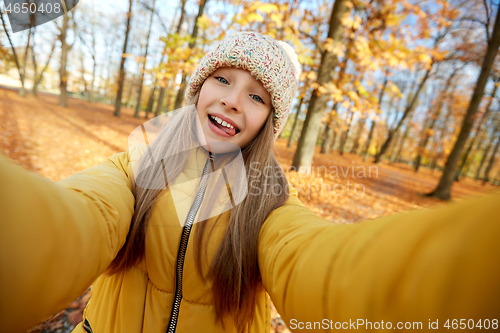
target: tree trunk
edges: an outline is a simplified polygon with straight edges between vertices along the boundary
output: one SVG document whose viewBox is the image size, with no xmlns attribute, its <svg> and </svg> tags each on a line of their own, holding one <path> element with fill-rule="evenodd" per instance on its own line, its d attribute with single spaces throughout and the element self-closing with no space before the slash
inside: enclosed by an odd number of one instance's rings
<svg viewBox="0 0 500 333">
<path fill-rule="evenodd" d="M 179 34 L 181 29 L 182 24 L 185 18 L 185 7 L 187 0 L 181 0 L 181 13 L 178 24 L 176 29 L 176 33 Z"/>
<path fill-rule="evenodd" d="M 161 88 L 160 91 L 156 107 L 155 116 L 156 117 L 160 116 L 161 114 L 162 108 L 164 103 L 165 89 L 166 88 Z"/>
<path fill-rule="evenodd" d="M 363 153 L 363 161 L 366 161 L 368 155 L 369 149 L 373 135 L 375 126 L 376 126 L 376 120 L 375 116 L 372 120 L 372 121 L 370 129 L 365 146 Z M 383 87 L 381 89 L 378 100 L 378 109 L 382 108 L 381 107 L 382 101 L 388 81 L 388 72 L 386 69 Z"/>
<path fill-rule="evenodd" d="M 364 126 L 366 119 L 361 119 L 359 123 L 359 127 L 356 135 L 354 139 L 354 143 L 351 149 L 350 153 L 356 153 L 359 145 L 359 141 L 364 128 Z"/>
<path fill-rule="evenodd" d="M 337 131 L 336 132 L 334 128 L 333 133 L 333 137 L 331 145 L 329 149 L 333 151 L 334 151 L 337 139 L 338 138 Z"/>
<path fill-rule="evenodd" d="M 126 59 L 126 55 L 128 43 L 132 13 L 132 7 L 133 1 L 129 0 L 129 11 L 128 9 L 126 28 L 125 37 L 121 59 L 119 72 L 118 87 L 117 95 L 115 103 L 115 109 L 114 116 L 120 117 L 120 112 L 122 95 L 123 91 L 123 86 L 125 78 L 125 72 L 124 68 Z"/>
<path fill-rule="evenodd" d="M 28 32 L 28 37 L 27 44 L 26 46 L 24 55 L 22 73 L 20 74 L 21 80 L 21 87 L 19 91 L 19 95 L 24 97 L 26 94 L 25 84 L 26 74 L 26 69 L 28 56 L 28 52 L 30 47 L 30 43 L 32 35 L 32 28 L 30 28 Z"/>
<path fill-rule="evenodd" d="M 481 160 L 478 168 L 476 172 L 475 179 L 476 181 L 479 180 L 482 168 L 483 168 L 484 163 L 487 159 L 487 157 L 493 145 L 494 137 L 494 135 L 492 135 L 492 137 L 485 150 L 484 149 L 483 155 L 481 158 Z"/>
<path fill-rule="evenodd" d="M 492 103 L 495 97 L 498 87 L 497 82 L 495 82 L 494 89 L 493 89 L 491 94 L 491 98 L 489 101 L 485 111 L 478 124 L 477 127 L 475 136 L 471 138 L 469 145 L 463 157 L 459 168 L 455 175 L 454 181 L 458 181 L 460 176 L 462 172 L 462 170 L 467 161 L 472 148 L 476 143 L 476 139 L 478 138 L 478 134 L 480 133 L 482 125 L 487 117 L 491 108 Z"/>
<path fill-rule="evenodd" d="M 145 49 L 144 58 L 142 62 L 142 68 L 140 72 L 140 81 L 138 91 L 137 99 L 137 103 L 135 109 L 134 117 L 138 118 L 141 107 L 143 85 L 146 68 L 148 52 L 150 36 L 154 15 L 155 5 L 155 1 L 157 0 L 153 0 L 150 19 L 149 24 L 148 32 L 146 40 L 146 45 Z"/>
<path fill-rule="evenodd" d="M 431 118 L 428 127 L 424 131 L 424 138 L 419 142 L 419 146 L 417 150 L 417 156 L 414 163 L 414 169 L 417 173 L 421 163 L 422 155 L 427 145 L 431 135 L 430 133 L 434 128 L 435 125 L 441 114 L 443 108 L 444 102 L 446 98 L 449 93 L 449 90 L 452 85 L 453 79 L 458 72 L 458 68 L 456 66 L 452 74 L 448 78 L 445 84 L 443 91 L 440 95 L 435 111 Z"/>
<path fill-rule="evenodd" d="M 194 22 L 194 26 L 191 35 L 192 40 L 189 44 L 189 48 L 192 49 L 196 44 L 196 40 L 198 33 L 198 27 L 197 22 L 199 18 L 203 15 L 204 9 L 208 0 L 201 0 L 200 3 L 198 13 Z M 178 92 L 176 97 L 174 109 L 177 109 L 181 107 L 183 103 L 185 91 L 187 84 L 187 73 L 183 72 L 181 81 Z"/>
<path fill-rule="evenodd" d="M 64 107 L 68 107 L 67 98 L 67 86 L 68 76 L 66 68 L 67 64 L 68 45 L 66 41 L 66 38 L 69 20 L 69 15 L 64 13 L 63 18 L 63 23 L 62 28 L 60 33 L 61 49 L 61 56 L 59 74 L 60 82 L 59 87 L 60 91 L 60 95 L 58 105 Z"/>
<path fill-rule="evenodd" d="M 499 148 L 500 144 L 500 136 L 497 140 L 495 147 L 491 156 L 487 167 L 485 171 L 483 180 L 482 185 L 485 185 L 489 180 L 489 173 L 490 173 L 495 161 L 495 158 Z"/>
<path fill-rule="evenodd" d="M 88 93 L 88 85 L 85 79 L 84 72 L 84 62 L 83 51 L 80 56 L 81 66 L 81 79 L 83 83 L 84 87 L 84 92 L 87 93 Z"/>
<path fill-rule="evenodd" d="M 365 146 L 363 153 L 363 161 L 366 161 L 367 157 L 369 153 L 369 149 L 373 135 L 376 124 L 375 117 L 373 120 L 372 118 L 372 123 L 370 129 Z"/>
<path fill-rule="evenodd" d="M 390 129 L 387 138 L 375 158 L 374 163 L 379 163 L 392 142 L 394 135 L 399 129 L 406 118 L 409 114 L 414 108 L 418 99 L 419 95 L 429 76 L 432 69 L 432 65 L 431 65 L 420 83 L 417 90 L 412 99 L 405 109 L 402 117 L 399 121 L 394 129 Z"/>
<path fill-rule="evenodd" d="M 148 119 L 148 116 L 151 111 L 152 111 L 156 93 L 157 89 L 156 84 L 153 84 L 151 88 L 150 96 L 149 97 L 147 106 L 146 111 L 145 119 Z"/>
<path fill-rule="evenodd" d="M 341 140 L 339 150 L 340 155 L 343 155 L 344 149 L 348 138 L 349 132 L 351 127 L 354 114 L 353 110 L 352 112 L 351 110 L 351 114 L 349 122 L 347 129 L 343 134 L 341 137 Z"/>
<path fill-rule="evenodd" d="M 89 92 L 88 97 L 88 102 L 91 103 L 92 103 L 93 94 L 94 90 L 95 83 L 96 71 L 97 64 L 95 56 L 95 39 L 93 34 L 92 39 L 93 50 L 92 57 L 93 61 L 92 78 Z"/>
<path fill-rule="evenodd" d="M 463 122 L 461 130 L 453 149 L 448 158 L 441 178 L 439 183 L 435 190 L 428 195 L 439 198 L 443 200 L 449 200 L 451 196 L 451 188 L 457 164 L 473 125 L 475 115 L 483 95 L 485 86 L 500 45 L 500 16 L 498 10 L 493 31 L 492 36 L 488 43 L 488 47 L 483 62 L 480 74 L 477 81 L 472 97 Z"/>
<path fill-rule="evenodd" d="M 412 115 L 408 120 L 405 131 L 400 141 L 399 147 L 396 154 L 392 156 L 391 163 L 399 163 L 401 157 L 401 153 L 403 149 L 404 143 L 406 139 L 408 136 L 412 121 L 415 114 L 416 113 L 412 113 Z"/>
<path fill-rule="evenodd" d="M 328 123 L 325 122 L 322 127 L 319 133 L 318 134 L 317 145 L 322 145 L 322 143 L 324 140 L 327 134 L 328 128 Z"/>
<path fill-rule="evenodd" d="M 318 130 L 319 130 L 324 110 L 329 99 L 327 94 L 318 95 L 317 89 L 315 89 L 312 94 L 309 104 L 307 114 L 294 158 L 292 166 L 295 170 L 299 170 L 300 167 L 304 167 L 306 172 L 310 172 L 312 163 Z M 329 28 L 328 37 L 333 39 L 334 43 L 342 43 L 344 28 L 341 23 L 342 16 L 350 10 L 346 5 L 344 0 L 336 0 L 334 3 L 329 24 Z M 318 72 L 318 76 L 317 83 L 321 86 L 332 81 L 338 61 L 337 57 L 334 53 L 322 50 L 321 63 Z"/>
<path fill-rule="evenodd" d="M 328 154 L 332 146 L 332 139 L 334 135 L 335 131 L 335 117 L 331 116 L 329 125 L 327 128 L 325 140 L 323 141 L 321 150 L 321 154 Z M 331 111 L 331 114 L 334 113 L 336 114 L 338 106 L 338 103 L 339 102 L 335 103 Z"/>
<path fill-rule="evenodd" d="M 334 125 L 333 119 L 327 127 L 325 140 L 323 140 L 320 153 L 323 154 L 328 154 L 330 147 L 331 147 L 335 123 Z"/>
<path fill-rule="evenodd" d="M 3 15 L 3 11 L 1 9 L 0 12 L 0 19 L 1 19 L 4 30 L 5 33 L 8 39 L 9 43 L 11 47 L 18 72 L 22 87 L 24 87 L 24 79 L 21 68 L 19 59 L 17 55 L 16 51 L 7 28 L 5 22 Z M 26 63 L 26 59 L 24 59 L 25 64 Z M 18 93 L 21 94 L 21 91 Z"/>
<path fill-rule="evenodd" d="M 35 40 L 34 36 L 36 31 L 36 28 L 34 28 L 33 35 L 33 40 L 31 48 L 31 52 L 33 65 L 33 70 L 34 74 L 33 79 L 33 86 L 31 90 L 31 96 L 36 96 L 36 89 L 35 85 L 37 80 L 37 66 L 36 57 L 34 49 L 35 45 Z"/>
<path fill-rule="evenodd" d="M 293 138 L 295 134 L 299 118 L 300 112 L 301 114 L 301 109 L 303 102 L 304 98 L 302 96 L 299 101 L 297 106 L 296 113 L 293 126 L 289 138 L 287 147 L 290 148 L 291 148 L 293 140 Z"/>
</svg>

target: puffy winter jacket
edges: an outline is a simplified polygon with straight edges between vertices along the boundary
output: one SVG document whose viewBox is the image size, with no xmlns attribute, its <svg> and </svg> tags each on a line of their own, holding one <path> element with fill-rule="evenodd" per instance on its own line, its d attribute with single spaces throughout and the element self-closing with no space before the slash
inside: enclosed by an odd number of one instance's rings
<svg viewBox="0 0 500 333">
<path fill-rule="evenodd" d="M 286 323 L 293 331 L 310 330 L 317 331 L 344 328 L 370 330 L 370 325 L 390 322 L 393 329 L 401 322 L 420 322 L 424 329 L 437 320 L 441 330 L 447 319 L 500 320 L 500 195 L 474 199 L 433 210 L 422 210 L 349 225 L 335 225 L 319 217 L 303 206 L 292 187 L 288 203 L 270 213 L 260 232 L 258 251 L 259 265 L 263 282 L 258 291 L 257 309 L 251 332 L 270 332 L 269 294 Z M 63 308 L 92 284 L 91 297 L 84 314 L 84 320 L 73 332 L 128 332 L 163 333 L 168 325 L 175 291 L 175 264 L 182 230 L 168 191 L 162 194 L 153 209 L 147 232 L 145 258 L 129 271 L 108 276 L 100 275 L 124 244 L 133 212 L 134 198 L 131 192 L 132 166 L 139 158 L 142 152 L 132 149 L 111 157 L 107 162 L 55 183 L 0 159 L 0 332 L 20 332 Z M 176 332 L 235 332 L 231 319 L 227 319 L 225 330 L 216 324 L 209 281 L 202 281 L 194 269 L 193 244 L 190 240 L 186 251 L 183 275 L 183 294 Z M 217 224 L 209 245 L 209 259 L 213 258 L 228 221 L 227 211 Z M 193 179 L 205 162 L 205 156 L 191 155 L 188 165 L 178 179 Z"/>
</svg>

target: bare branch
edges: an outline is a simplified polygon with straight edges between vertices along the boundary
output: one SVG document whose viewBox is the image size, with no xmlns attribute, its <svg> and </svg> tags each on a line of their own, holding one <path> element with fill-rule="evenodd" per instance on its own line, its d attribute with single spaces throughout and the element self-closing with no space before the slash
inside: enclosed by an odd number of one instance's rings
<svg viewBox="0 0 500 333">
<path fill-rule="evenodd" d="M 299 32 L 305 36 L 309 38 L 314 42 L 316 46 L 319 50 L 322 53 L 324 50 L 324 48 L 315 37 L 304 31 L 300 29 L 299 28 Z"/>
<path fill-rule="evenodd" d="M 0 10 L 0 18 L 2 22 L 4 30 L 6 34 L 10 44 L 14 57 L 14 59 L 21 79 L 21 71 L 19 62 L 18 57 L 16 53 L 15 48 L 12 42 L 10 35 L 8 31 L 5 23 L 3 14 L 3 10 Z"/>
</svg>

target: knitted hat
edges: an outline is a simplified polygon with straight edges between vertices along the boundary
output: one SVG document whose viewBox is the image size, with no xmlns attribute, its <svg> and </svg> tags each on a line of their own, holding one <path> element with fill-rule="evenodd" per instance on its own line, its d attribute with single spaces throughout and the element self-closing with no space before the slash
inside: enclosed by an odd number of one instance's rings
<svg viewBox="0 0 500 333">
<path fill-rule="evenodd" d="M 207 53 L 201 60 L 195 72 L 191 77 L 186 93 L 186 99 L 192 97 L 201 87 L 207 77 L 220 67 L 234 67 L 247 70 L 262 83 L 265 89 L 271 94 L 274 111 L 274 135 L 276 139 L 286 123 L 292 102 L 297 90 L 301 68 L 295 52 L 292 47 L 288 44 L 254 32 L 240 32 L 225 38 Z"/>
</svg>

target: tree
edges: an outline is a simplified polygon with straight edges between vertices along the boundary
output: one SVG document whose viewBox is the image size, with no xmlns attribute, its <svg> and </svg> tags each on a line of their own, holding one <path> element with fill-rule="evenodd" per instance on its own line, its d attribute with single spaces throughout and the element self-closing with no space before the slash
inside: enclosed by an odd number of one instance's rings
<svg viewBox="0 0 500 333">
<path fill-rule="evenodd" d="M 62 27 L 58 30 L 60 30 L 59 39 L 61 43 L 61 56 L 59 72 L 60 83 L 59 85 L 60 91 L 60 95 L 58 105 L 64 107 L 68 107 L 67 100 L 67 89 L 68 75 L 66 65 L 67 67 L 67 62 L 68 52 L 70 51 L 74 44 L 68 45 L 66 40 L 69 24 L 70 18 L 69 13 L 63 14 L 63 20 Z M 73 11 L 73 18 L 74 18 L 74 9 Z"/>
<path fill-rule="evenodd" d="M 290 135 L 287 146 L 289 148 L 291 148 L 293 140 L 297 126 L 300 114 L 301 114 L 301 108 L 303 103 L 304 97 L 301 97 L 299 100 L 298 104 L 297 104 L 295 117 L 294 121 Z"/>
<path fill-rule="evenodd" d="M 198 36 L 198 29 L 199 31 L 198 20 L 202 17 L 207 1 L 209 0 L 201 0 L 199 6 L 197 15 L 195 19 L 193 29 L 191 35 L 191 40 L 189 44 L 189 49 L 193 49 L 196 44 L 196 40 Z M 187 84 L 187 73 L 183 71 L 181 81 L 175 102 L 174 110 L 181 107 L 183 102 L 185 91 Z"/>
<path fill-rule="evenodd" d="M 155 113 L 155 117 L 160 116 L 163 105 L 165 96 L 165 91 L 169 85 L 162 84 L 164 85 L 161 85 Z M 185 9 L 186 1 L 188 0 L 180 0 L 180 16 L 176 29 L 175 33 L 178 35 L 180 34 L 181 28 L 185 18 Z M 160 61 L 160 66 L 162 65 L 163 61 Z M 164 52 L 163 54 L 162 52 L 162 60 L 163 58 Z"/>
<path fill-rule="evenodd" d="M 483 151 L 479 165 L 476 172 L 475 180 L 479 180 L 483 166 L 486 161 L 490 151 L 494 144 L 496 137 L 496 135 L 500 129 L 500 120 L 498 116 L 497 119 L 493 119 L 492 124 L 493 122 L 493 131 L 490 138 L 485 150 Z M 495 146 L 489 164 L 493 162 L 498 148 Z M 487 130 L 484 131 L 487 132 Z M 485 174 L 486 176 L 486 171 Z"/>
<path fill-rule="evenodd" d="M 123 86 L 125 79 L 125 72 L 124 67 L 127 55 L 126 55 L 128 43 L 128 39 L 131 25 L 132 10 L 132 6 L 133 0 L 129 0 L 129 9 L 127 15 L 126 29 L 124 42 L 123 46 L 123 50 L 121 55 L 121 59 L 119 72 L 118 87 L 117 95 L 115 105 L 115 109 L 114 116 L 119 117 L 120 115 L 121 102 L 123 90 Z"/>
<path fill-rule="evenodd" d="M 494 87 L 491 93 L 490 99 L 488 103 L 485 111 L 479 121 L 476 127 L 476 134 L 473 136 L 463 157 L 459 168 L 455 175 L 454 180 L 458 181 L 464 167 L 467 162 L 473 146 L 475 146 L 479 137 L 479 133 L 481 132 L 481 128 L 485 120 L 486 120 L 491 109 L 491 106 L 496 94 L 499 84 L 499 79 L 495 75 L 493 78 L 495 82 Z"/>
<path fill-rule="evenodd" d="M 477 111 L 483 95 L 484 89 L 500 45 L 500 12 L 498 10 L 492 34 L 488 42 L 488 46 L 483 61 L 482 67 L 474 90 L 458 137 L 453 149 L 448 158 L 441 178 L 438 185 L 435 190 L 427 195 L 444 200 L 451 199 L 451 188 L 456 168 L 467 139 L 471 131 L 474 121 L 474 117 Z"/>
<path fill-rule="evenodd" d="M 146 45 L 145 52 L 143 57 L 141 74 L 138 92 L 137 98 L 137 102 L 135 110 L 134 117 L 139 117 L 139 113 L 141 105 L 141 101 L 143 85 L 144 75 L 146 67 L 148 53 L 150 34 L 154 16 L 155 8 L 155 4 L 156 0 L 153 0 L 151 11 L 151 15 L 149 24 L 148 33 L 146 39 Z"/>
<path fill-rule="evenodd" d="M 15 61 L 21 83 L 21 87 L 19 91 L 19 95 L 25 96 L 25 89 L 26 67 L 28 51 L 30 47 L 30 43 L 32 32 L 30 27 L 27 33 L 27 41 L 24 54 L 23 63 L 21 64 L 10 35 L 7 29 L 4 19 L 3 13 L 0 9 L 0 17 L 6 35 L 10 44 L 13 55 L 14 61 Z"/>
<path fill-rule="evenodd" d="M 495 158 L 500 146 L 500 136 L 498 136 L 493 152 L 491 156 L 487 167 L 485 171 L 483 180 L 482 184 L 485 185 L 489 180 L 489 175 L 493 167 L 495 160 Z M 497 126 L 494 133 L 498 133 L 500 129 L 500 121 L 497 122 Z"/>
<path fill-rule="evenodd" d="M 327 94 L 321 94 L 318 86 L 313 92 L 310 100 L 306 117 L 296 152 L 294 156 L 292 167 L 297 170 L 301 167 L 305 167 L 307 173 L 309 173 L 311 168 L 317 136 L 325 108 L 329 98 Z M 329 23 L 328 37 L 334 44 L 338 44 L 342 43 L 344 28 L 341 23 L 341 19 L 344 14 L 349 12 L 350 9 L 345 0 L 336 0 L 333 6 Z M 321 54 L 321 61 L 318 73 L 317 85 L 321 86 L 331 82 L 338 63 L 338 56 L 331 50 L 324 49 Z"/>
<path fill-rule="evenodd" d="M 429 120 L 429 124 L 424 129 L 424 137 L 420 140 L 419 145 L 417 149 L 417 155 L 414 162 L 414 169 L 417 173 L 420 166 L 423 153 L 425 149 L 434 130 L 434 127 L 441 114 L 445 100 L 448 94 L 449 90 L 452 85 L 453 79 L 458 72 L 458 67 L 455 67 L 453 71 L 449 76 L 439 97 L 436 105 Z"/>
<path fill-rule="evenodd" d="M 36 96 L 38 87 L 41 82 L 43 78 L 43 75 L 49 66 L 50 61 L 53 55 L 58 38 L 55 38 L 52 43 L 50 51 L 44 66 L 43 67 L 40 73 L 37 73 L 37 63 L 34 49 L 35 45 L 35 43 L 33 39 L 32 52 L 32 58 L 34 70 L 33 87 L 31 91 L 31 96 Z"/>
<path fill-rule="evenodd" d="M 377 121 L 376 122 L 376 117 L 375 115 L 372 119 L 370 130 L 367 138 L 363 153 L 363 161 L 366 161 L 369 151 L 370 146 L 374 131 Z M 385 71 L 384 82 L 380 90 L 377 102 L 378 104 L 378 109 L 380 109 L 381 105 L 388 82 L 388 71 Z"/>
</svg>

